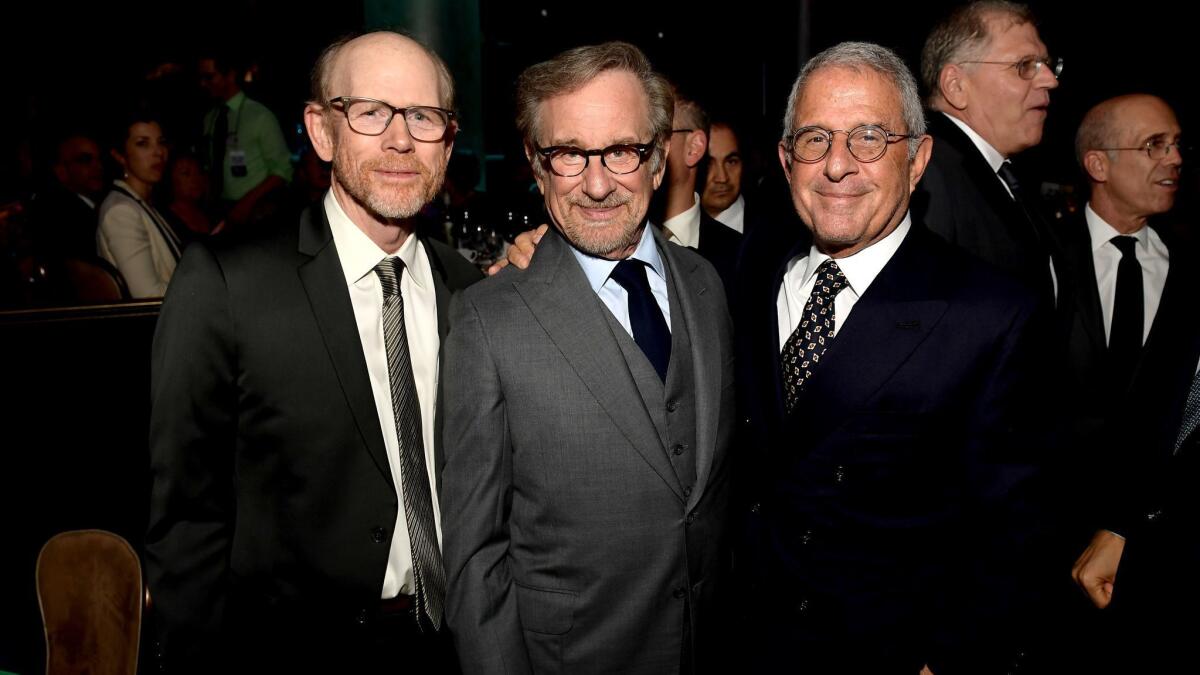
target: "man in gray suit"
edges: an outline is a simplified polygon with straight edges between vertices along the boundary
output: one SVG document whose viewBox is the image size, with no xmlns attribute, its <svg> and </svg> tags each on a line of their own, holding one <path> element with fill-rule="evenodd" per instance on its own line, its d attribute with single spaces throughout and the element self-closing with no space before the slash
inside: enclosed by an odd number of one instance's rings
<svg viewBox="0 0 1200 675">
<path fill-rule="evenodd" d="M 444 361 L 447 413 L 441 502 L 448 587 L 446 613 L 465 673 L 684 673 L 715 668 L 720 631 L 715 627 L 727 561 L 728 452 L 733 432 L 731 328 L 720 278 L 697 253 L 666 242 L 645 217 L 651 194 L 663 178 L 673 110 L 669 88 L 637 48 L 621 42 L 573 49 L 525 71 L 518 84 L 518 126 L 553 223 L 528 270 L 509 267 L 455 300 Z"/>
</svg>

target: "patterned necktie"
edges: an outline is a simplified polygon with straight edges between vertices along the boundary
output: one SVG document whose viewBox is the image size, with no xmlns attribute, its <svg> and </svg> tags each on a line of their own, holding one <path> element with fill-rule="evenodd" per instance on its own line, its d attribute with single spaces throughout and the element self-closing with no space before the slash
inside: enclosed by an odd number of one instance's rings
<svg viewBox="0 0 1200 675">
<path fill-rule="evenodd" d="M 633 259 L 626 259 L 619 262 L 609 276 L 627 291 L 629 316 L 633 337 L 661 378 L 665 382 L 671 351 L 671 334 L 662 312 L 655 299 L 647 278 L 647 266 L 643 262 Z"/>
<path fill-rule="evenodd" d="M 402 496 L 410 542 L 416 590 L 415 594 L 417 609 L 425 614 L 435 630 L 440 628 L 446 584 L 441 554 L 437 542 L 430 487 L 421 432 L 420 410 L 412 369 L 404 318 L 403 297 L 399 291 L 405 264 L 398 258 L 387 258 L 375 267 L 383 292 L 383 325 L 394 418 L 398 437 L 401 472 Z"/>
<path fill-rule="evenodd" d="M 1200 370 L 1194 377 L 1186 400 L 1182 423 L 1173 449 L 1176 454 L 1184 443 L 1200 424 Z"/>
<path fill-rule="evenodd" d="M 787 411 L 792 411 L 806 382 L 811 378 L 812 373 L 834 336 L 835 324 L 834 301 L 838 293 L 848 285 L 846 278 L 834 260 L 828 259 L 818 267 L 813 289 L 805 306 L 800 322 L 784 344 L 781 356 Z"/>
<path fill-rule="evenodd" d="M 1123 253 L 1118 268 L 1112 318 L 1109 334 L 1108 350 L 1114 386 L 1122 391 L 1129 384 L 1143 345 L 1144 317 L 1143 278 L 1141 266 L 1136 255 L 1136 238 L 1129 236 L 1116 236 L 1109 241 Z"/>
</svg>

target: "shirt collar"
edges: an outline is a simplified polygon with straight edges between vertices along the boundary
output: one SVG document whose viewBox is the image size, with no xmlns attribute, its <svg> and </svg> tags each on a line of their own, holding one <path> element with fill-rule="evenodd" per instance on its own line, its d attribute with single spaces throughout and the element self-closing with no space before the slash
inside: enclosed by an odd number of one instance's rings
<svg viewBox="0 0 1200 675">
<path fill-rule="evenodd" d="M 713 217 L 720 222 L 727 224 L 737 221 L 743 214 L 745 206 L 743 195 L 739 193 L 738 197 L 729 207 Z"/>
<path fill-rule="evenodd" d="M 848 257 L 837 259 L 837 263 L 851 289 L 860 297 L 864 294 L 869 286 L 891 259 L 911 228 L 911 218 L 907 212 L 904 219 L 894 230 L 881 240 Z M 815 244 L 810 249 L 807 265 L 801 285 L 808 282 L 811 277 L 815 275 L 820 264 L 831 257 L 818 251 Z"/>
<path fill-rule="evenodd" d="M 241 108 L 246 99 L 245 91 L 239 91 L 239 92 L 226 101 L 224 105 L 228 107 L 232 111 L 236 112 Z"/>
<path fill-rule="evenodd" d="M 994 173 L 998 172 L 1001 166 L 1007 160 L 1004 156 L 963 121 L 953 116 L 943 112 L 944 115 L 964 132 L 983 156 L 988 163 Z"/>
<path fill-rule="evenodd" d="M 699 195 L 693 192 L 694 202 L 690 208 L 664 221 L 663 226 L 671 232 L 681 245 L 693 248 L 698 248 L 700 217 L 700 208 Z"/>
<path fill-rule="evenodd" d="M 1085 220 L 1087 224 L 1093 252 L 1097 250 L 1108 243 L 1114 237 L 1122 235 L 1093 210 L 1089 201 L 1085 209 Z M 1148 228 L 1143 227 L 1135 232 L 1125 236 L 1134 237 L 1141 248 L 1145 248 L 1148 244 Z"/>
<path fill-rule="evenodd" d="M 389 255 L 376 244 L 347 216 L 331 190 L 326 193 L 323 204 L 347 285 L 352 285 L 371 273 L 378 264 Z M 418 246 L 416 233 L 412 233 L 405 240 L 395 255 L 401 259 L 409 273 L 409 277 L 419 288 L 424 288 L 427 281 L 418 262 Z"/>
<path fill-rule="evenodd" d="M 598 293 L 611 274 L 619 261 L 590 256 L 571 245 L 571 250 L 581 266 L 593 291 Z M 648 221 L 643 229 L 641 240 L 630 258 L 644 262 L 660 277 L 665 280 L 665 268 L 651 231 L 652 226 Z"/>
</svg>

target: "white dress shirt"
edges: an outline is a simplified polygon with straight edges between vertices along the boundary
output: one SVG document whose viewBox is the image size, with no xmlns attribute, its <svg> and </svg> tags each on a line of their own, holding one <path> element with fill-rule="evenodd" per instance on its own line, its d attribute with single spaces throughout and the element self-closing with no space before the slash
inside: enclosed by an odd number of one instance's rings
<svg viewBox="0 0 1200 675">
<path fill-rule="evenodd" d="M 693 205 L 688 209 L 664 221 L 663 228 L 669 232 L 668 241 L 695 249 L 699 247 L 699 232 L 701 217 L 701 210 L 699 197 L 698 193 L 693 193 L 694 197 Z"/>
<path fill-rule="evenodd" d="M 739 193 L 738 197 L 731 205 L 721 212 L 714 216 L 715 220 L 740 233 L 744 233 L 744 221 L 745 203 L 743 195 Z"/>
<path fill-rule="evenodd" d="M 393 410 L 383 327 L 383 295 L 375 266 L 389 256 L 349 219 L 330 190 L 323 202 L 351 300 L 391 472 L 399 503 L 403 504 L 401 466 L 398 437 Z M 404 306 L 404 320 L 421 417 L 421 430 L 437 538 L 441 545 L 441 518 L 434 474 L 434 422 L 438 377 L 439 338 L 434 284 L 432 269 L 424 248 L 414 235 L 410 235 L 395 255 L 403 261 L 405 268 L 400 285 Z M 381 595 L 384 599 L 415 592 L 410 542 L 405 512 L 402 506 L 398 509 Z"/>
<path fill-rule="evenodd" d="M 1094 212 L 1089 203 L 1085 209 L 1085 217 L 1091 242 L 1096 281 L 1102 311 L 1106 342 L 1110 335 L 1116 289 L 1118 267 L 1122 257 L 1121 251 L 1109 240 L 1121 234 Z M 1142 270 L 1143 282 L 1143 344 L 1149 336 L 1161 299 L 1169 269 L 1169 251 L 1159 236 L 1152 228 L 1144 227 L 1129 236 L 1136 238 L 1135 251 Z"/>
<path fill-rule="evenodd" d="M 857 301 L 892 257 L 911 228 L 911 216 L 907 212 L 902 222 L 884 238 L 854 254 L 836 261 L 848 283 L 837 295 L 834 302 L 834 337 L 840 331 Z M 814 244 L 806 255 L 793 258 L 788 264 L 777 298 L 777 309 L 780 351 L 803 318 L 804 310 L 816 281 L 816 273 L 821 264 L 831 257 L 818 251 Z"/>
<path fill-rule="evenodd" d="M 604 304 L 631 337 L 633 336 L 628 307 L 628 294 L 624 287 L 609 277 L 619 261 L 593 257 L 571 247 L 572 251 L 582 268 L 590 286 Z M 671 329 L 671 317 L 664 265 L 651 232 L 652 224 L 647 223 L 643 231 L 641 239 L 631 258 L 642 261 L 648 265 L 647 279 L 654 298 L 662 313 L 667 327 Z"/>
</svg>

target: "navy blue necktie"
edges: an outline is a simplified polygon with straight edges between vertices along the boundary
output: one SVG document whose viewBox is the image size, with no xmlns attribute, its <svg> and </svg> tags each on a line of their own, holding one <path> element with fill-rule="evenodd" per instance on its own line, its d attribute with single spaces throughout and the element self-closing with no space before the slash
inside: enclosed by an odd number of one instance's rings
<svg viewBox="0 0 1200 675">
<path fill-rule="evenodd" d="M 670 358 L 671 346 L 671 334 L 663 315 L 649 286 L 645 263 L 630 258 L 619 262 L 610 276 L 627 291 L 629 316 L 634 339 L 664 382 Z"/>
</svg>

